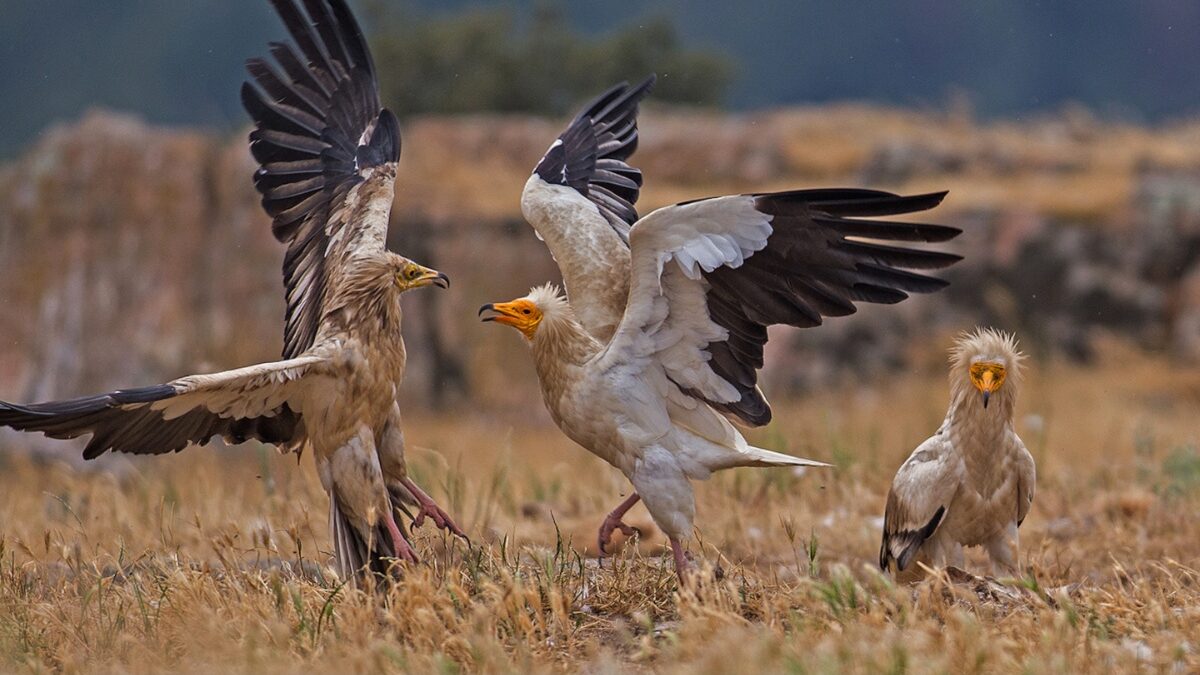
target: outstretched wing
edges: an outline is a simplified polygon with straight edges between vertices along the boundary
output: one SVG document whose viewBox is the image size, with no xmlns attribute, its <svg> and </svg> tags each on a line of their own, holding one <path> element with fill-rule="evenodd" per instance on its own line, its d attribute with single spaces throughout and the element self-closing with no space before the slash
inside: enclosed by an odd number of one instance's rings
<svg viewBox="0 0 1200 675">
<path fill-rule="evenodd" d="M 628 232 L 638 217 L 635 206 L 642 183 L 642 172 L 626 163 L 638 144 L 637 116 L 639 103 L 656 81 L 652 76 L 635 87 L 624 83 L 614 86 L 585 107 L 558 138 L 538 164 L 522 192 L 522 212 L 558 262 L 572 305 L 581 323 L 594 335 L 603 340 L 611 336 L 623 313 L 628 287 Z"/>
<path fill-rule="evenodd" d="M 294 42 L 269 44 L 273 60 L 253 57 L 246 66 L 252 80 L 242 85 L 242 102 L 257 126 L 250 135 L 251 151 L 260 165 L 253 178 L 266 211 L 272 216 L 274 237 L 288 246 L 283 267 L 287 299 L 284 358 L 297 356 L 313 344 L 333 266 L 356 251 L 384 248 L 401 140 L 397 118 L 381 105 L 375 69 L 363 34 L 344 0 L 271 0 Z M 370 189 L 357 188 L 370 179 Z"/>
<path fill-rule="evenodd" d="M 802 327 L 818 326 L 825 317 L 854 314 L 856 302 L 897 303 L 913 292 L 928 293 L 946 286 L 944 280 L 909 271 L 945 268 L 961 258 L 948 253 L 874 243 L 865 239 L 937 243 L 954 237 L 961 231 L 946 226 L 869 220 L 860 216 L 892 215 L 928 209 L 939 204 L 945 193 L 904 197 L 884 192 L 845 189 L 800 191 L 712 198 L 659 209 L 639 221 L 631 231 L 631 287 L 625 315 L 608 348 L 610 359 L 653 358 L 680 388 L 752 426 L 770 422 L 771 410 L 757 386 L 757 370 L 762 367 L 768 325 L 781 324 Z"/>
<path fill-rule="evenodd" d="M 881 569 L 888 570 L 894 561 L 898 571 L 904 571 L 920 551 L 921 546 L 937 530 L 963 477 L 961 462 L 950 446 L 950 439 L 940 431 L 917 448 L 897 472 L 887 498 L 879 562 Z"/>
<path fill-rule="evenodd" d="M 587 105 L 553 144 L 535 168 L 534 173 L 546 183 L 566 186 L 590 201 L 618 235 L 627 243 L 629 229 L 638 218 L 635 206 L 642 183 L 641 171 L 626 163 L 638 145 L 637 115 L 639 102 L 656 82 L 655 76 L 651 76 L 633 88 L 627 82 L 615 85 Z"/>
<path fill-rule="evenodd" d="M 160 454 L 179 451 L 191 444 L 202 444 L 218 435 L 235 444 L 252 438 L 275 445 L 289 445 L 303 441 L 303 407 L 314 388 L 329 386 L 326 361 L 317 355 L 303 357 L 212 374 L 183 377 L 169 383 L 68 400 L 24 405 L 0 402 L 0 425 L 31 432 L 41 432 L 52 438 L 69 439 L 88 434 L 92 436 L 84 452 L 85 459 L 92 459 L 109 450 L 137 454 Z"/>
</svg>

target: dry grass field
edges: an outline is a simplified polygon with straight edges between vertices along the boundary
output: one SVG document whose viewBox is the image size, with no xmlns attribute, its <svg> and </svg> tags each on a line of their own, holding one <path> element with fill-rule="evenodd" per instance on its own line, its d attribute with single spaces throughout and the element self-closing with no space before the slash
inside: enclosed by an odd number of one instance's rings
<svg viewBox="0 0 1200 675">
<path fill-rule="evenodd" d="M 898 587 L 875 569 L 884 495 L 892 473 L 909 450 L 937 426 L 945 408 L 942 345 L 931 345 L 924 366 L 880 381 L 878 388 L 848 389 L 777 404 L 777 422 L 752 437 L 761 445 L 833 462 L 836 470 L 803 472 L 745 469 L 720 474 L 699 488 L 698 531 L 690 550 L 704 570 L 696 587 L 681 591 L 644 511 L 631 514 L 645 536 L 600 567 L 587 549 L 602 515 L 627 489 L 619 475 L 562 437 L 544 414 L 515 409 L 411 415 L 407 424 L 413 470 L 474 537 L 471 548 L 425 529 L 416 536 L 426 562 L 377 594 L 339 586 L 329 567 L 326 502 L 310 463 L 250 445 L 128 462 L 103 458 L 111 472 L 0 457 L 0 671 L 10 672 L 559 672 L 987 672 L 1198 671 L 1200 658 L 1200 373 L 1111 343 L 1103 347 L 1103 365 L 1088 368 L 1036 359 L 1018 406 L 1019 429 L 1039 464 L 1038 495 L 1022 533 L 1024 578 L 997 584 L 943 577 Z"/>
</svg>

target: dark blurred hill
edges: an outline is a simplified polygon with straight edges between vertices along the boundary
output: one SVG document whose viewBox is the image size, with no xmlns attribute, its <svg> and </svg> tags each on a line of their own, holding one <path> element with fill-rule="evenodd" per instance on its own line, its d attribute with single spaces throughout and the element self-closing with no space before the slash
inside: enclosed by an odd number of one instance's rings
<svg viewBox="0 0 1200 675">
<path fill-rule="evenodd" d="M 1054 108 L 1069 101 L 1143 121 L 1200 111 L 1200 96 L 1194 84 L 1200 80 L 1200 4 L 1186 0 L 1058 2 L 1035 0 L 948 2 L 941 0 L 858 0 L 851 2 L 821 2 L 810 0 L 757 0 L 749 2 L 718 0 L 644 0 L 635 8 L 578 0 L 563 3 L 574 25 L 585 31 L 604 31 L 657 16 L 670 17 L 687 44 L 730 54 L 741 64 L 728 100 L 736 109 L 850 99 L 909 105 L 941 101 L 949 92 L 966 91 L 984 116 L 1009 116 Z M 481 4 L 476 0 L 427 0 L 421 4 L 450 12 Z M 544 0 L 514 0 L 482 4 L 516 6 L 528 10 Z"/>
<path fill-rule="evenodd" d="M 1139 3 L 1120 0 L 1060 3 L 1029 0 L 971 2 L 864 0 L 859 2 L 666 0 L 619 4 L 578 0 L 481 3 L 471 0 L 365 0 L 353 3 L 362 11 L 381 8 L 407 13 L 414 23 L 468 9 L 507 7 L 514 13 L 514 37 L 531 24 L 535 6 L 561 8 L 574 32 L 598 37 L 622 30 L 653 42 L 661 17 L 678 33 L 681 48 L 729 57 L 736 68 L 724 102 L 737 109 L 848 99 L 938 107 L 950 94 L 964 93 L 984 117 L 1011 116 L 1056 109 L 1066 102 L 1079 102 L 1105 115 L 1139 121 L 1156 121 L 1200 111 L 1196 83 L 1200 81 L 1200 3 L 1178 0 Z M 74 118 L 88 106 L 101 105 L 138 112 L 154 122 L 232 129 L 245 120 L 236 100 L 242 61 L 282 32 L 264 0 L 108 0 L 2 0 L 0 8 L 0 156 L 11 156 L 52 121 Z M 654 64 L 666 78 L 689 76 L 671 63 Z"/>
</svg>

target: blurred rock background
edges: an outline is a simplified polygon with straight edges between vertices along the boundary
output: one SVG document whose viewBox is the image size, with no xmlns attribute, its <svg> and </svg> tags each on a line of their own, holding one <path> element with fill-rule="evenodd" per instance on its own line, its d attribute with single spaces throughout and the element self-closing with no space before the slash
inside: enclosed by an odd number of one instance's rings
<svg viewBox="0 0 1200 675">
<path fill-rule="evenodd" d="M 951 189 L 944 206 L 921 216 L 961 227 L 966 232 L 949 246 L 966 259 L 947 274 L 954 284 L 944 293 L 889 307 L 872 307 L 815 331 L 777 330 L 767 375 L 773 392 L 789 392 L 849 378 L 866 382 L 891 369 L 919 366 L 939 336 L 980 323 L 1017 329 L 1030 350 L 1087 362 L 1095 336 L 1107 333 L 1190 362 L 1200 359 L 1200 124 L 1190 123 L 1150 129 L 1099 122 L 1078 111 L 1025 123 L 979 123 L 957 112 L 921 112 L 858 106 L 803 108 L 742 116 L 650 106 L 643 118 L 643 139 L 636 161 L 648 175 L 642 210 L 702 195 L 802 186 L 865 185 L 907 192 Z M 153 127 L 126 115 L 94 110 L 77 123 L 57 127 L 0 173 L 0 298 L 0 388 L 10 400 L 44 399 L 161 380 L 191 371 L 222 368 L 276 356 L 281 339 L 280 247 L 272 238 L 249 181 L 253 166 L 242 135 L 224 137 Z M 408 122 L 391 239 L 392 247 L 450 273 L 453 289 L 405 296 L 412 371 L 407 387 L 415 405 L 523 404 L 537 395 L 517 338 L 475 322 L 477 305 L 520 295 L 532 284 L 557 277 L 557 268 L 519 214 L 518 198 L 525 176 L 564 121 L 519 116 L 419 117 Z"/>
<path fill-rule="evenodd" d="M 854 185 L 908 192 L 951 190 L 942 208 L 919 216 L 965 229 L 948 247 L 966 258 L 948 273 L 949 290 L 891 307 L 872 306 L 815 331 L 775 330 L 764 381 L 776 399 L 833 384 L 870 385 L 900 370 L 942 371 L 948 335 L 981 323 L 1016 330 L 1031 353 L 1085 364 L 1096 357 L 1096 341 L 1110 336 L 1184 364 L 1200 364 L 1200 118 L 1131 123 L 1074 104 L 1003 120 L 979 113 L 966 94 L 914 109 L 863 103 L 798 104 L 738 113 L 718 109 L 728 92 L 745 85 L 734 58 L 690 44 L 666 18 L 601 35 L 581 34 L 552 6 L 522 16 L 495 9 L 426 17 L 415 23 L 387 2 L 364 3 L 388 100 L 405 115 L 403 155 L 390 246 L 452 275 L 452 288 L 406 295 L 406 332 L 411 358 L 405 406 L 541 413 L 534 376 L 518 336 L 476 322 L 479 304 L 521 296 L 531 285 L 559 277 L 552 259 L 519 215 L 519 192 L 530 170 L 581 100 L 614 81 L 656 70 L 665 75 L 642 115 L 642 142 L 634 162 L 646 172 L 641 211 L 686 199 L 740 191 Z M 283 256 L 254 194 L 244 128 L 227 132 L 153 124 L 129 113 L 95 108 L 69 121 L 50 125 L 0 168 L 0 399 L 23 401 L 67 397 L 275 358 L 279 353 L 283 308 L 279 267 Z M 21 438 L 22 446 L 41 447 L 41 438 Z"/>
</svg>

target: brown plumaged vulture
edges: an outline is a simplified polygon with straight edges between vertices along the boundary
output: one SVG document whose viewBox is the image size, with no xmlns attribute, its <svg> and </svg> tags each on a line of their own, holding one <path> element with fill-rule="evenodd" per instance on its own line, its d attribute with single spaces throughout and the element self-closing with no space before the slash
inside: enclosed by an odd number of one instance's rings
<svg viewBox="0 0 1200 675">
<path fill-rule="evenodd" d="M 461 536 L 458 526 L 407 476 L 397 392 L 405 371 L 406 355 L 401 333 L 401 293 L 430 285 L 447 287 L 449 278 L 384 248 L 402 139 L 396 117 L 381 105 L 374 64 L 362 32 L 344 0 L 271 0 L 292 41 L 270 43 L 270 58 L 251 58 L 241 97 L 256 126 L 249 145 L 259 167 L 253 177 L 277 239 L 287 247 L 283 270 L 287 294 L 283 360 L 216 373 L 184 377 L 162 384 L 61 401 L 23 405 L 0 402 L 0 425 L 66 439 L 91 434 L 83 456 L 90 460 L 110 451 L 139 454 L 167 454 L 220 437 L 231 443 L 255 440 L 289 450 L 310 449 L 330 501 L 330 520 L 338 574 L 351 579 L 360 571 L 384 572 L 392 559 L 415 561 L 417 557 L 395 517 L 407 504 L 417 506 L 416 526 L 426 518 Z"/>
</svg>

